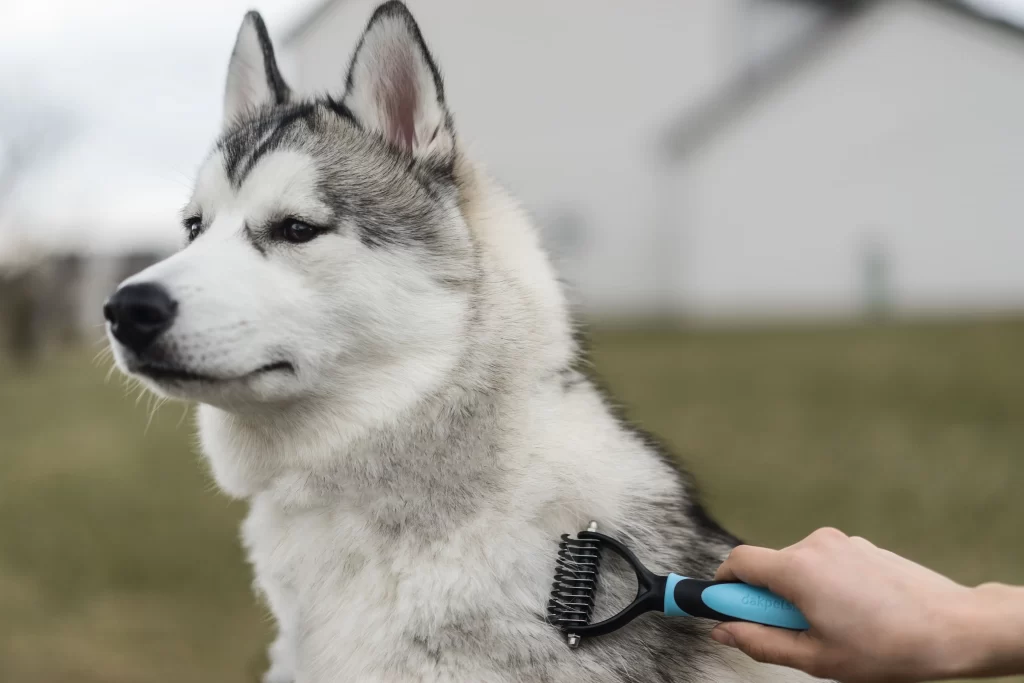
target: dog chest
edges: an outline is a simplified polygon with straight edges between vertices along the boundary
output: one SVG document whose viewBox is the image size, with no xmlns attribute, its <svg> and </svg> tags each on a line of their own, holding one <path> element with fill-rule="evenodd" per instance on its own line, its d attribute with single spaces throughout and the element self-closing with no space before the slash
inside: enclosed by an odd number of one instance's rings
<svg viewBox="0 0 1024 683">
<path fill-rule="evenodd" d="M 285 615 L 275 614 L 283 628 L 291 628 L 297 661 L 309 670 L 309 680 L 332 680 L 328 674 L 341 669 L 358 675 L 353 680 L 371 680 L 387 671 L 405 671 L 410 680 L 456 673 L 465 681 L 466 667 L 479 667 L 479 674 L 500 669 L 501 660 L 530 660 L 532 643 L 552 643 L 550 629 L 542 620 L 547 587 L 550 582 L 550 549 L 542 546 L 543 532 L 537 532 L 538 545 L 531 551 L 531 542 L 513 552 L 497 520 L 484 520 L 448 535 L 443 542 L 427 543 L 398 534 L 382 533 L 357 512 L 338 509 L 288 513 L 257 499 L 244 526 L 244 536 L 256 574 L 256 583 L 274 604 L 274 595 L 283 596 Z M 494 643 L 510 643 L 505 652 Z"/>
</svg>

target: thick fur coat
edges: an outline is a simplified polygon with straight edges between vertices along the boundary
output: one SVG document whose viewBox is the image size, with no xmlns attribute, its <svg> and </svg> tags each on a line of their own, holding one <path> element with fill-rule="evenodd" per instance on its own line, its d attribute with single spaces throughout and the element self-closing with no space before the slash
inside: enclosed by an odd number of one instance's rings
<svg viewBox="0 0 1024 683">
<path fill-rule="evenodd" d="M 597 683 L 796 680 L 800 674 L 755 663 L 707 638 L 710 623 L 648 615 L 613 635 L 586 641 L 574 651 L 544 618 L 559 535 L 585 528 L 591 519 L 632 547 L 652 570 L 708 578 L 736 542 L 701 510 L 688 477 L 645 436 L 619 419 L 585 371 L 560 285 L 526 215 L 460 150 L 440 75 L 412 16 L 402 4 L 390 1 L 374 13 L 337 95 L 297 100 L 280 75 L 263 21 L 253 12 L 243 22 L 229 69 L 223 133 L 203 165 L 184 219 L 189 244 L 177 254 L 124 282 L 107 307 L 117 364 L 161 394 L 198 402 L 201 445 L 220 488 L 252 505 L 242 533 L 260 591 L 278 623 L 266 682 Z M 601 605 L 623 606 L 636 590 L 626 567 L 608 560 L 602 571 Z"/>
</svg>

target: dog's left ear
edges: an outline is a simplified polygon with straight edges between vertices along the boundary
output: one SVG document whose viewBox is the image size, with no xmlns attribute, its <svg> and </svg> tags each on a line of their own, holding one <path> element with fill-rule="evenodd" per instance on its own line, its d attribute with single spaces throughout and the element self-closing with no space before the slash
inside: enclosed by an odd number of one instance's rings
<svg viewBox="0 0 1024 683">
<path fill-rule="evenodd" d="M 394 147 L 412 155 L 414 159 L 441 162 L 450 161 L 455 145 L 453 126 L 444 99 L 443 81 L 414 18 L 402 2 L 393 0 L 378 7 L 372 16 L 352 58 L 343 102 L 364 127 L 379 134 Z"/>
<path fill-rule="evenodd" d="M 227 127 L 249 111 L 268 103 L 283 104 L 290 99 L 290 89 L 282 77 L 277 65 L 272 45 L 264 21 L 258 12 L 250 11 L 244 16 L 229 63 L 224 102 L 223 126 Z"/>
</svg>

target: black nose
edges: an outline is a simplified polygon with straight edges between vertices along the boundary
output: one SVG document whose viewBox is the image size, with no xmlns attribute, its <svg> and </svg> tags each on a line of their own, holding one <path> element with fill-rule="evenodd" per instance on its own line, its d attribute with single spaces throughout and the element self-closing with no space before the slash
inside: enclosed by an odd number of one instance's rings
<svg viewBox="0 0 1024 683">
<path fill-rule="evenodd" d="M 159 335 L 170 327 L 176 315 L 177 304 L 162 287 L 148 282 L 120 287 L 108 300 L 103 307 L 104 316 L 111 325 L 111 332 L 117 340 L 135 352 L 141 352 L 156 339 Z"/>
</svg>

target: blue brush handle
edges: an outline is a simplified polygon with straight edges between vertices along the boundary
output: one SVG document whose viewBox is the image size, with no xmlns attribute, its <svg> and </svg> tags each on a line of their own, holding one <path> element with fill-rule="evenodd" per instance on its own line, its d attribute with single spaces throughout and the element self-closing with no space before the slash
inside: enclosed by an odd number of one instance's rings
<svg viewBox="0 0 1024 683">
<path fill-rule="evenodd" d="M 806 619 L 794 605 L 766 589 L 737 582 L 713 581 L 692 579 L 675 574 L 668 574 L 665 589 L 664 614 L 671 616 L 690 616 L 707 618 L 722 621 L 745 621 L 794 630 L 807 630 L 810 626 Z"/>
</svg>

